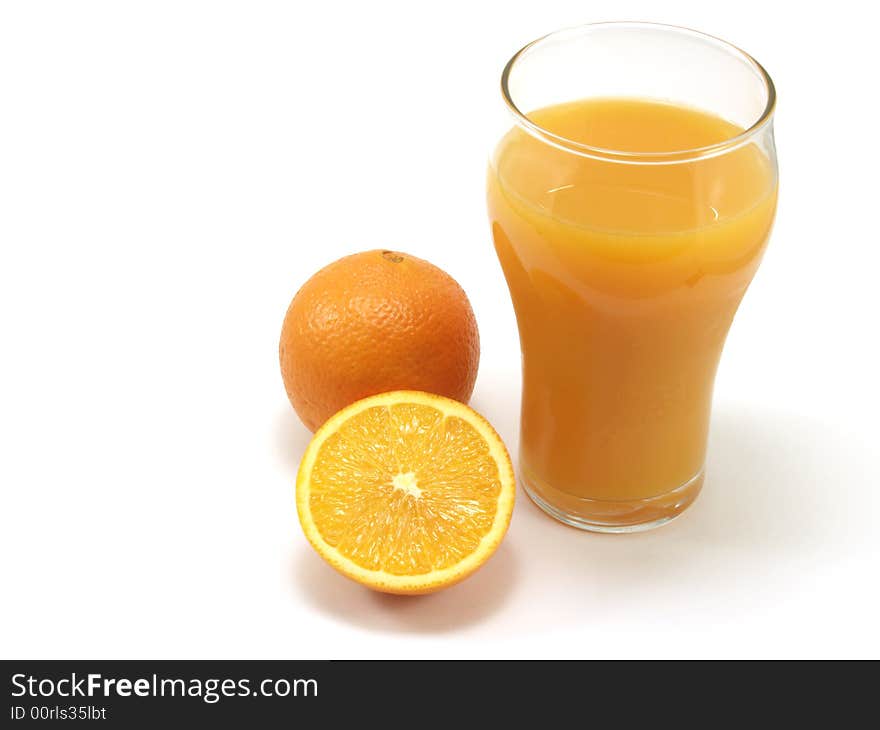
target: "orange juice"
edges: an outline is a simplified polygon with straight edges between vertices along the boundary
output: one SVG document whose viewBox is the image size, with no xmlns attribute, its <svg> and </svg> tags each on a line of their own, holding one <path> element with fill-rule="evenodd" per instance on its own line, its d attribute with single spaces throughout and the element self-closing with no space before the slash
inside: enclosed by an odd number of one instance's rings
<svg viewBox="0 0 880 730">
<path fill-rule="evenodd" d="M 703 148 L 730 140 L 744 131 L 725 120 L 691 108 L 640 99 L 604 98 L 565 103 L 529 113 L 528 119 L 562 141 L 557 147 L 517 126 L 503 137 L 494 154 L 488 180 L 488 203 L 494 241 L 516 311 L 523 355 L 523 390 L 520 455 L 521 478 L 536 501 L 614 525 L 662 518 L 694 499 L 702 483 L 714 377 L 728 329 L 762 256 L 777 205 L 775 167 L 753 140 L 717 155 L 653 163 L 649 154 Z M 577 154 L 577 144 L 632 154 L 626 162 Z"/>
</svg>

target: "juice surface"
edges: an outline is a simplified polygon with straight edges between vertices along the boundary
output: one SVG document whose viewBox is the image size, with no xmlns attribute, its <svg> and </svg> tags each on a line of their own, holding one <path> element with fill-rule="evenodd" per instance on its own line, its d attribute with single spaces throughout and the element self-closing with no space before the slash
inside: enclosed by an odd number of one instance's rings
<svg viewBox="0 0 880 730">
<path fill-rule="evenodd" d="M 516 311 L 523 353 L 523 392 L 520 457 L 523 476 L 534 488 L 592 500 L 629 501 L 661 495 L 700 475 L 704 463 L 714 376 L 728 328 L 763 253 L 776 208 L 776 176 L 768 156 L 754 142 L 714 157 L 673 164 L 625 164 L 587 157 L 548 144 L 515 126 L 498 144 L 488 176 L 488 203 L 494 241 Z M 639 99 L 589 99 L 545 108 L 529 114 L 530 120 L 558 137 L 595 147 L 633 153 L 695 149 L 730 139 L 743 131 L 727 121 L 691 108 Z"/>
</svg>

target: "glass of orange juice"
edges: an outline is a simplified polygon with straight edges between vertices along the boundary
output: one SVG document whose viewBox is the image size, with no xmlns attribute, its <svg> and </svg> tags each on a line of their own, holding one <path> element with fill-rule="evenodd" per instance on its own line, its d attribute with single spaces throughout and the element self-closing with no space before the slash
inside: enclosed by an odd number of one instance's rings
<svg viewBox="0 0 880 730">
<path fill-rule="evenodd" d="M 553 33 L 525 46 L 508 62 L 501 79 L 502 98 L 513 118 L 492 154 L 488 176 L 488 207 L 495 248 L 506 278 L 517 317 L 523 362 L 519 476 L 528 494 L 545 512 L 570 525 L 599 532 L 629 532 L 658 526 L 679 515 L 702 488 L 714 378 L 729 326 L 761 259 L 773 223 L 777 196 L 777 170 L 773 134 L 774 86 L 765 69 L 749 55 L 726 42 L 692 30 L 646 23 L 599 23 Z"/>
</svg>

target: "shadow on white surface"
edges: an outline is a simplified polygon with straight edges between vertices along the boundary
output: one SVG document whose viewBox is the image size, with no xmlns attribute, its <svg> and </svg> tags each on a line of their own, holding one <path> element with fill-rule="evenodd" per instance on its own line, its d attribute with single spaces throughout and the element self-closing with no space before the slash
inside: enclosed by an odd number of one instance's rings
<svg viewBox="0 0 880 730">
<path fill-rule="evenodd" d="M 800 549 L 838 535 L 839 520 L 846 512 L 840 489 L 845 487 L 846 475 L 859 469 L 860 455 L 833 425 L 793 414 L 762 410 L 720 408 L 713 419 L 706 482 L 702 493 L 680 525 L 683 534 L 708 545 L 743 546 L 775 552 Z"/>
<path fill-rule="evenodd" d="M 303 549 L 295 558 L 294 577 L 297 590 L 323 612 L 349 623 L 366 629 L 397 632 L 438 633 L 458 630 L 487 621 L 503 606 L 517 582 L 517 562 L 514 546 L 504 543 L 496 554 L 474 575 L 459 584 L 438 593 L 424 596 L 398 596 L 374 592 L 355 583 L 337 573 L 310 549 Z"/>
<path fill-rule="evenodd" d="M 521 571 L 530 601 L 516 604 L 518 626 L 531 629 L 594 620 L 613 620 L 625 614 L 646 614 L 654 621 L 674 621 L 689 610 L 709 610 L 719 615 L 745 610 L 762 611 L 786 592 L 786 586 L 803 580 L 804 557 L 839 548 L 838 543 L 846 540 L 846 508 L 833 486 L 846 482 L 846 470 L 857 471 L 859 461 L 828 425 L 791 415 L 765 411 L 720 409 L 714 418 L 706 484 L 695 504 L 678 519 L 651 532 L 628 535 L 601 535 L 581 532 L 550 519 L 520 491 L 515 519 L 508 539 L 523 557 Z"/>
<path fill-rule="evenodd" d="M 548 518 L 520 489 L 509 534 L 499 551 L 482 570 L 458 586 L 430 596 L 408 598 L 373 593 L 338 575 L 307 547 L 294 557 L 294 590 L 318 610 L 360 629 L 380 632 L 437 634 L 479 625 L 483 631 L 505 637 L 512 630 L 532 633 L 582 624 L 602 624 L 629 616 L 675 625 L 683 615 L 706 612 L 718 621 L 747 612 L 764 614 L 804 581 L 804 564 L 846 550 L 852 527 L 852 510 L 837 490 L 859 477 L 869 455 L 858 445 L 836 433 L 833 425 L 791 413 L 744 406 L 718 406 L 713 418 L 706 484 L 695 504 L 674 522 L 646 534 L 602 535 L 581 532 Z M 496 426 L 516 457 L 518 399 L 492 398 L 485 392 L 509 387 L 510 383 L 489 381 L 473 402 Z M 279 418 L 279 451 L 287 466 L 293 470 L 310 436 L 292 412 Z"/>
<path fill-rule="evenodd" d="M 503 605 L 515 586 L 517 569 L 514 546 L 505 543 L 479 572 L 456 586 L 433 595 L 409 597 L 384 594 L 373 592 L 339 575 L 309 548 L 303 548 L 294 558 L 294 580 L 297 591 L 323 612 L 363 628 L 396 632 L 440 633 L 457 630 L 486 621 Z M 286 471 L 295 474 L 302 456 L 312 436 L 290 408 L 279 411 L 276 427 L 276 448 L 279 462 Z"/>
<path fill-rule="evenodd" d="M 298 469 L 301 458 L 312 437 L 312 433 L 303 425 L 294 411 L 288 407 L 278 412 L 275 432 L 276 442 L 276 452 L 280 463 L 287 472 L 295 475 Z"/>
</svg>

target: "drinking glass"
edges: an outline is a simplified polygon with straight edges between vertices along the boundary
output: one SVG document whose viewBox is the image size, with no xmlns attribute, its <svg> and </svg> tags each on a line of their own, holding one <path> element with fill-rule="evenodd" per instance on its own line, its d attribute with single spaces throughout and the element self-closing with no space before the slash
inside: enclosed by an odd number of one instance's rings
<svg viewBox="0 0 880 730">
<path fill-rule="evenodd" d="M 555 32 L 527 45 L 513 56 L 502 73 L 501 90 L 509 122 L 490 159 L 487 199 L 493 238 L 517 317 L 523 369 L 519 474 L 527 494 L 546 512 L 569 525 L 599 532 L 629 532 L 658 526 L 682 513 L 702 488 L 714 378 L 729 326 L 764 252 L 776 210 L 777 173 L 773 131 L 775 92 L 771 78 L 755 59 L 727 42 L 689 29 L 646 23 L 601 23 Z"/>
</svg>

